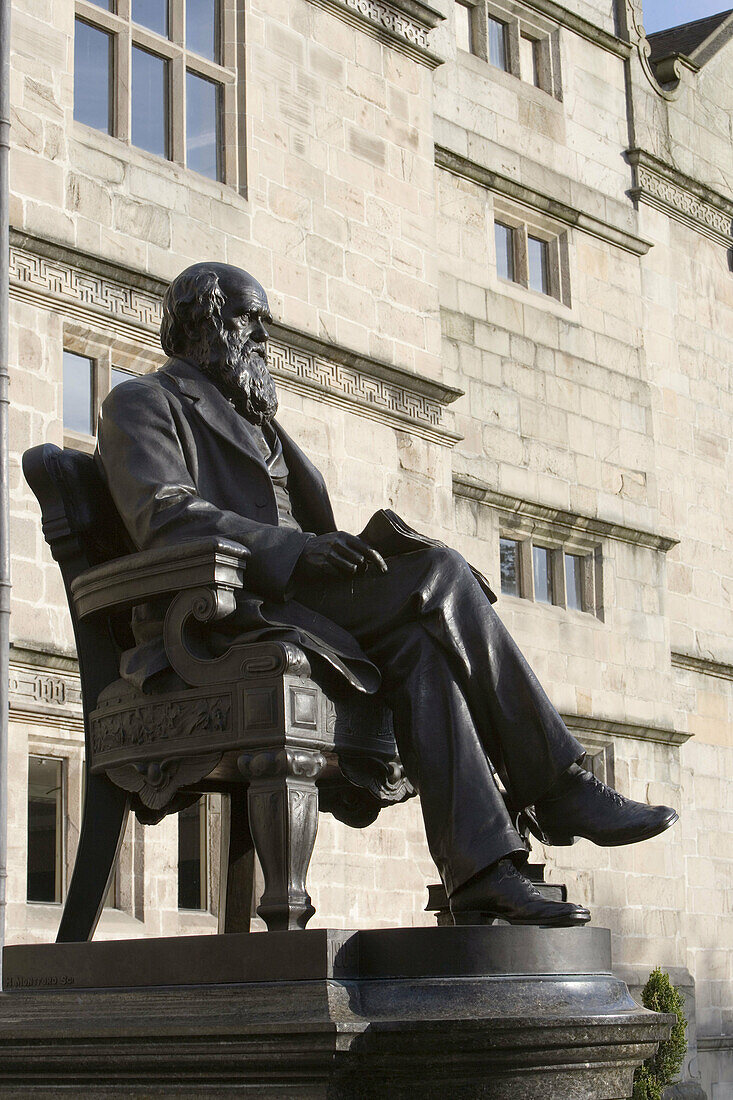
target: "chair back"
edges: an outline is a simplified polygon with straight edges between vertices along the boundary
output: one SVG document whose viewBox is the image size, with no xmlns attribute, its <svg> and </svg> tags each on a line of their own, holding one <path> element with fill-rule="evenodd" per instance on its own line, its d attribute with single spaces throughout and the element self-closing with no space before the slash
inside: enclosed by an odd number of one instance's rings
<svg viewBox="0 0 733 1100">
<path fill-rule="evenodd" d="M 94 707 L 100 691 L 119 677 L 119 659 L 121 650 L 132 644 L 129 617 L 110 619 L 93 623 L 79 622 L 71 595 L 71 584 L 80 573 L 92 567 L 130 553 L 133 547 L 92 456 L 70 449 L 63 450 L 53 444 L 43 444 L 30 449 L 23 455 L 23 473 L 41 507 L 43 534 L 60 568 L 66 591 L 75 636 L 80 669 L 85 725 L 87 730 L 87 715 Z"/>
</svg>

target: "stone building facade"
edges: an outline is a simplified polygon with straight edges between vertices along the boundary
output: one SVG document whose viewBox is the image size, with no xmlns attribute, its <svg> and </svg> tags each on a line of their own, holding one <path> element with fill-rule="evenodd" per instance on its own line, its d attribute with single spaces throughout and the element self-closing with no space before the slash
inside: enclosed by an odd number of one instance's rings
<svg viewBox="0 0 733 1100">
<path fill-rule="evenodd" d="M 249 0 L 212 3 L 219 28 L 209 56 L 175 0 L 162 35 L 143 0 L 16 0 L 13 13 L 11 211 L 11 415 L 13 584 L 7 942 L 52 939 L 81 821 L 83 731 L 73 644 L 60 578 L 42 540 L 37 507 L 19 468 L 23 449 L 44 441 L 92 450 L 98 403 L 123 372 L 152 370 L 164 360 L 156 334 L 166 282 L 189 263 L 208 258 L 246 266 L 268 289 L 273 315 L 272 365 L 280 387 L 283 424 L 323 469 L 341 526 L 358 531 L 376 507 L 392 506 L 410 522 L 457 546 L 503 590 L 498 609 L 597 769 L 629 796 L 672 804 L 681 812 L 676 829 L 645 845 L 608 851 L 587 844 L 535 853 L 613 935 L 615 965 L 636 986 L 659 964 L 686 988 L 693 1023 L 686 1077 L 719 1100 L 733 1089 L 733 541 L 730 371 L 733 347 L 733 13 L 646 39 L 637 0 Z M 359 927 L 427 923 L 425 884 L 435 880 L 416 801 L 389 810 L 361 833 L 323 816 L 309 877 L 319 925 Z M 218 804 L 213 798 L 184 835 L 175 816 L 150 829 L 131 823 L 99 937 L 181 934 L 216 930 Z M 194 106 L 203 85 L 214 87 L 215 123 L 198 124 Z M 84 375 L 86 420 L 80 424 L 70 385 Z M 141 123 L 141 102 L 162 118 L 162 139 Z M 136 65 L 159 66 L 144 86 Z"/>
</svg>

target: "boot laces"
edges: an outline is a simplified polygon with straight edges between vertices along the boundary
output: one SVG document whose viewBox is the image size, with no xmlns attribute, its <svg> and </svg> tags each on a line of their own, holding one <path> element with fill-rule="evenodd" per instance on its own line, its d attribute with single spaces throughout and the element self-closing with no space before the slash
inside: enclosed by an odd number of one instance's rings
<svg viewBox="0 0 733 1100">
<path fill-rule="evenodd" d="M 595 790 L 599 791 L 605 797 L 611 801 L 616 805 L 623 807 L 628 801 L 614 789 L 596 778 L 592 773 L 588 773 L 590 777 L 589 781 Z"/>
</svg>

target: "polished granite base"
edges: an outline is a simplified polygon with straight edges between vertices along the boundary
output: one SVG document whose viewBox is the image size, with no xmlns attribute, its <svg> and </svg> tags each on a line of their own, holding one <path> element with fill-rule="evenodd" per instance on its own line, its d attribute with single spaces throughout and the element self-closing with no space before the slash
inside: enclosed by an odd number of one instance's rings
<svg viewBox="0 0 733 1100">
<path fill-rule="evenodd" d="M 669 1018 L 642 1010 L 611 971 L 609 931 L 595 928 L 559 929 L 477 926 L 359 931 L 323 930 L 56 945 L 24 945 L 4 949 L 4 992 L 0 997 L 0 1095 L 19 1097 L 222 1097 L 249 1093 L 252 1097 L 395 1098 L 495 1098 L 499 1100 L 614 1100 L 630 1097 L 633 1070 L 669 1032 Z"/>
</svg>

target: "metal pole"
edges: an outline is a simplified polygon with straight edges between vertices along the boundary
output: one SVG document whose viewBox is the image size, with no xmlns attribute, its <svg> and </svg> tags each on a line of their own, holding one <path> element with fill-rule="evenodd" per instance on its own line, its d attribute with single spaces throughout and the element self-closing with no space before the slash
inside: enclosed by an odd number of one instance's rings
<svg viewBox="0 0 733 1100">
<path fill-rule="evenodd" d="M 9 695 L 10 585 L 8 431 L 9 372 L 8 367 L 9 295 L 9 178 L 8 169 L 10 130 L 10 42 L 11 0 L 0 0 L 0 948 L 5 939 L 7 860 L 8 734 Z M 0 953 L 0 977 L 2 973 L 2 957 Z"/>
</svg>

